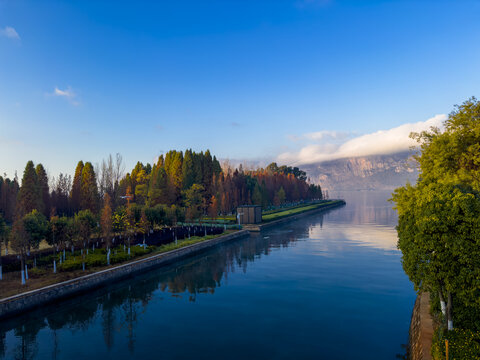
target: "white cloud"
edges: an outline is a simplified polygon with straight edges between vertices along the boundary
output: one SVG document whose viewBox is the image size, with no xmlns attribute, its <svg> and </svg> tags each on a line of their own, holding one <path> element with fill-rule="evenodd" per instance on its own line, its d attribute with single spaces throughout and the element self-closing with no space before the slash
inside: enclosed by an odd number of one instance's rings
<svg viewBox="0 0 480 360">
<path fill-rule="evenodd" d="M 5 28 L 0 30 L 0 35 L 5 37 L 17 40 L 20 40 L 20 37 L 16 30 L 13 27 L 7 26 Z"/>
<path fill-rule="evenodd" d="M 79 105 L 79 102 L 75 99 L 77 98 L 77 94 L 69 87 L 64 90 L 62 90 L 57 87 L 55 87 L 54 91 L 51 95 L 65 98 L 66 99 L 73 105 Z"/>
<path fill-rule="evenodd" d="M 321 131 L 317 132 L 314 132 L 305 134 L 304 137 L 307 139 L 316 141 L 320 141 L 329 139 L 334 140 L 342 140 L 347 138 L 352 135 L 351 134 L 347 132 L 331 131 Z"/>
<path fill-rule="evenodd" d="M 437 115 L 423 122 L 409 123 L 387 130 L 381 130 L 373 133 L 355 137 L 340 144 L 336 143 L 325 143 L 326 134 L 333 140 L 339 139 L 331 136 L 330 132 L 321 132 L 305 134 L 302 138 L 323 142 L 321 143 L 307 144 L 297 152 L 286 152 L 279 155 L 278 158 L 279 162 L 294 164 L 305 164 L 333 160 L 342 158 L 375 155 L 391 154 L 408 150 L 413 146 L 417 145 L 416 141 L 409 137 L 411 132 L 420 132 L 435 127 L 441 128 L 443 123 L 447 119 L 447 115 Z"/>
</svg>

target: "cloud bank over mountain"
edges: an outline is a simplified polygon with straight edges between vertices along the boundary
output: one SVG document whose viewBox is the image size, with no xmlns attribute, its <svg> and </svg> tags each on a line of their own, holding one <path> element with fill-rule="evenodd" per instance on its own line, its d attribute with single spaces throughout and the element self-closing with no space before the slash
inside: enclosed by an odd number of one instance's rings
<svg viewBox="0 0 480 360">
<path fill-rule="evenodd" d="M 380 130 L 373 133 L 357 136 L 353 134 L 349 136 L 345 133 L 340 133 L 328 131 L 312 133 L 308 133 L 301 136 L 291 136 L 290 138 L 296 142 L 305 142 L 300 150 L 292 152 L 285 152 L 279 155 L 277 160 L 281 163 L 300 165 L 316 163 L 345 158 L 376 155 L 385 155 L 408 151 L 413 146 L 417 145 L 416 141 L 409 137 L 411 132 L 420 132 L 434 127 L 443 128 L 443 122 L 447 119 L 447 115 L 441 114 L 433 117 L 425 121 L 414 123 L 407 123 L 397 127 L 386 130 Z"/>
</svg>

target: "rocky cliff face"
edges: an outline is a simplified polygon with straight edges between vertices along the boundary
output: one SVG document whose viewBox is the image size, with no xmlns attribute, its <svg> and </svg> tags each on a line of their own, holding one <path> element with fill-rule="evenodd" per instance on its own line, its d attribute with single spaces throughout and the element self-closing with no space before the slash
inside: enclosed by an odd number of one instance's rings
<svg viewBox="0 0 480 360">
<path fill-rule="evenodd" d="M 404 184 L 409 180 L 412 184 L 416 181 L 418 173 L 414 163 L 410 158 L 410 153 L 407 152 L 389 155 L 381 155 L 341 159 L 304 166 L 302 167 L 313 182 L 321 184 L 322 188 L 326 190 L 391 190 Z"/>
</svg>

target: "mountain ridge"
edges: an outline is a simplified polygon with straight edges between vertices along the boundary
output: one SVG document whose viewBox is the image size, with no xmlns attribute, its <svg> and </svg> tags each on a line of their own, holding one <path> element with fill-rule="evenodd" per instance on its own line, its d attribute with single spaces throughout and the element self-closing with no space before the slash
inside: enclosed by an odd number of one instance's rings
<svg viewBox="0 0 480 360">
<path fill-rule="evenodd" d="M 415 183 L 418 176 L 418 172 L 415 161 L 411 157 L 411 153 L 407 151 L 388 155 L 377 155 L 354 157 L 325 161 L 309 165 L 305 165 L 301 167 L 307 174 L 312 182 L 320 184 L 324 190 L 392 190 L 409 182 Z"/>
</svg>

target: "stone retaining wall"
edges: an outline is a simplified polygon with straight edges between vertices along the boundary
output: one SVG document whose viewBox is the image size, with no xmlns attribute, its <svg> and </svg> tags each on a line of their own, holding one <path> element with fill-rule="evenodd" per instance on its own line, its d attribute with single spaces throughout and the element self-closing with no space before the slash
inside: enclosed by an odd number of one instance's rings
<svg viewBox="0 0 480 360">
<path fill-rule="evenodd" d="M 164 265 L 195 254 L 224 242 L 250 235 L 247 230 L 242 230 L 234 233 L 207 240 L 191 245 L 131 262 L 70 280 L 27 292 L 0 300 L 0 319 L 16 315 L 48 303 L 56 301 L 60 299 L 74 296 L 99 287 L 105 284 L 125 278 L 153 267 Z"/>
<path fill-rule="evenodd" d="M 412 314 L 409 335 L 409 360 L 432 360 L 431 351 L 433 332 L 433 321 L 430 312 L 430 297 L 429 293 L 420 293 L 417 297 Z"/>
</svg>

